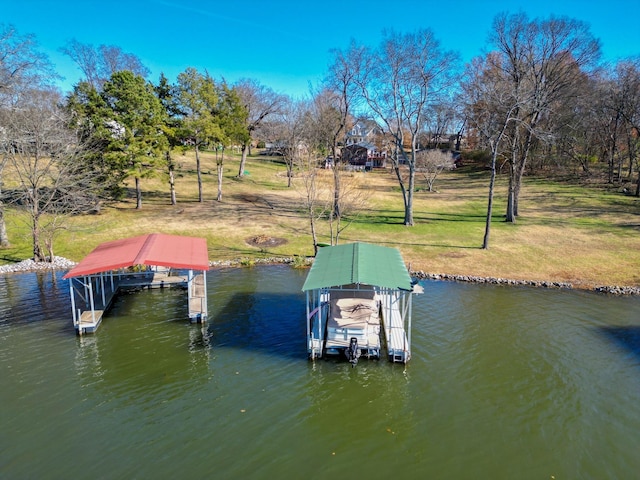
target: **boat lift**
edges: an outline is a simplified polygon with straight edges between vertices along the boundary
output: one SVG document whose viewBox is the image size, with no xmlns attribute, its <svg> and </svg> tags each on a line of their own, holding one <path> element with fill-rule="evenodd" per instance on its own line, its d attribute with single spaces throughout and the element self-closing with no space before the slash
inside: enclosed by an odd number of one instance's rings
<svg viewBox="0 0 640 480">
<path fill-rule="evenodd" d="M 93 333 L 97 330 L 105 313 L 111 305 L 113 299 L 119 290 L 146 288 L 161 288 L 173 286 L 186 287 L 188 296 L 188 316 L 192 322 L 206 322 L 208 314 L 206 279 L 206 272 L 209 267 L 206 240 L 202 238 L 157 234 L 146 235 L 102 243 L 63 277 L 69 280 L 73 324 L 78 334 Z"/>
<path fill-rule="evenodd" d="M 307 347 L 310 360 L 333 355 L 344 355 L 355 366 L 359 357 L 380 358 L 382 354 L 381 333 L 385 344 L 388 359 L 393 362 L 407 363 L 411 357 L 412 294 L 421 292 L 412 281 L 397 249 L 363 243 L 355 243 L 321 248 L 302 288 L 306 295 L 306 309 Z"/>
</svg>

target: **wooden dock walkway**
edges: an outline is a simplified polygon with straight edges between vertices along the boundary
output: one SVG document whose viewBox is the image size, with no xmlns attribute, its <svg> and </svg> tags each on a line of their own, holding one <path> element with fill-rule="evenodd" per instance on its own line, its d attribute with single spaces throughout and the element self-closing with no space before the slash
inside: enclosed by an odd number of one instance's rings
<svg viewBox="0 0 640 480">
<path fill-rule="evenodd" d="M 383 322 L 389 360 L 393 362 L 401 362 L 406 363 L 411 357 L 409 345 L 410 345 L 405 329 L 398 299 L 394 295 L 388 294 L 380 295 L 381 301 L 381 314 L 383 318 Z"/>
<path fill-rule="evenodd" d="M 198 274 L 192 279 L 190 292 L 189 295 L 189 318 L 193 321 L 201 321 L 206 320 L 207 312 L 206 283 L 206 278 L 204 274 Z"/>
</svg>

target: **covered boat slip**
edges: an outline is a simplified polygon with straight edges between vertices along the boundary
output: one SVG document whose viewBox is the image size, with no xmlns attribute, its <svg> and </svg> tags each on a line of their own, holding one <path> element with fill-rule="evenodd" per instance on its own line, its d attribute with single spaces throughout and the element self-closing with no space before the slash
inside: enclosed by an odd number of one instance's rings
<svg viewBox="0 0 640 480">
<path fill-rule="evenodd" d="M 382 333 L 389 361 L 406 363 L 411 358 L 411 307 L 413 287 L 409 274 L 397 249 L 362 243 L 350 244 L 321 248 L 303 286 L 307 302 L 307 333 L 309 358 L 314 359 L 329 355 L 348 355 L 357 341 L 358 356 L 380 358 L 383 350 L 380 333 Z"/>
<path fill-rule="evenodd" d="M 63 277 L 69 280 L 74 328 L 79 334 L 95 332 L 118 291 L 123 289 L 158 288 L 177 286 L 186 287 L 188 295 L 188 317 L 193 321 L 206 321 L 207 313 L 206 271 L 209 267 L 206 239 L 160 234 L 150 234 L 101 244 Z"/>
<path fill-rule="evenodd" d="M 325 352 L 332 354 L 339 354 L 350 345 L 351 338 L 356 337 L 361 351 L 368 357 L 380 358 L 380 317 L 378 301 L 373 290 L 332 290 L 328 296 L 329 306 L 329 313 L 327 320 L 325 346 Z"/>
</svg>

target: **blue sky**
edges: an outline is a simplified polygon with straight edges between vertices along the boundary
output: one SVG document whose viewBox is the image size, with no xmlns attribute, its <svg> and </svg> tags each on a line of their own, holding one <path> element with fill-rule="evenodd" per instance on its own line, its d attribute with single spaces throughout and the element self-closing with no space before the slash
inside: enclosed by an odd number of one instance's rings
<svg viewBox="0 0 640 480">
<path fill-rule="evenodd" d="M 81 78 L 81 72 L 58 50 L 71 39 L 96 46 L 103 44 L 119 46 L 124 52 L 136 54 L 151 71 L 150 80 L 156 83 L 162 71 L 173 82 L 177 74 L 189 67 L 208 72 L 216 79 L 224 78 L 231 83 L 243 77 L 253 78 L 279 92 L 298 97 L 308 93 L 310 85 L 317 85 L 327 70 L 331 49 L 345 49 L 352 38 L 361 44 L 378 45 L 384 28 L 406 33 L 421 28 L 431 29 L 443 48 L 459 52 L 463 60 L 467 61 L 485 51 L 492 22 L 497 13 L 525 12 L 532 18 L 547 18 L 552 15 L 570 17 L 588 23 L 594 36 L 601 40 L 604 59 L 611 61 L 640 54 L 640 25 L 637 20 L 639 0 L 554 0 L 462 0 L 450 2 L 426 0 L 363 1 L 325 0 L 320 2 L 281 0 L 264 1 L 122 0 L 99 1 L 0 0 L 0 23 L 15 25 L 20 34 L 34 34 L 41 48 L 65 79 L 59 85 L 66 91 Z"/>
</svg>

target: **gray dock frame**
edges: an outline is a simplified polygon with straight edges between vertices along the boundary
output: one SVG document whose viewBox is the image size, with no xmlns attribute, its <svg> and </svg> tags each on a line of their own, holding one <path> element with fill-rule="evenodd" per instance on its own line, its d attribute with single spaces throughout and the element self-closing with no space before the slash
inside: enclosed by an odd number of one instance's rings
<svg viewBox="0 0 640 480">
<path fill-rule="evenodd" d="M 112 305 L 113 300 L 119 291 L 142 288 L 162 288 L 179 287 L 186 288 L 188 293 L 188 317 L 192 323 L 203 323 L 207 321 L 208 312 L 207 299 L 206 271 L 187 270 L 186 274 L 178 273 L 167 268 L 153 266 L 142 272 L 133 272 L 125 269 L 69 278 L 71 304 L 74 328 L 79 335 L 86 333 L 95 333 L 102 321 L 104 315 Z"/>
<path fill-rule="evenodd" d="M 330 313 L 330 302 L 332 293 L 340 292 L 341 297 L 346 292 L 353 292 L 354 296 L 363 291 L 374 291 L 374 299 L 379 303 L 383 332 L 389 362 L 407 363 L 411 357 L 412 298 L 413 291 L 364 285 L 357 288 L 323 288 L 306 291 L 307 345 L 309 359 L 321 358 L 325 355 L 340 353 L 346 348 L 346 344 L 335 341 L 327 336 L 327 325 Z M 380 352 L 375 352 L 366 344 L 358 344 L 364 356 L 372 357 L 380 356 Z"/>
</svg>

